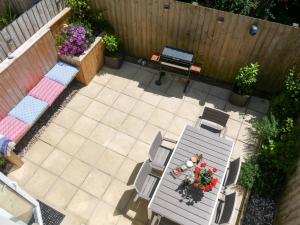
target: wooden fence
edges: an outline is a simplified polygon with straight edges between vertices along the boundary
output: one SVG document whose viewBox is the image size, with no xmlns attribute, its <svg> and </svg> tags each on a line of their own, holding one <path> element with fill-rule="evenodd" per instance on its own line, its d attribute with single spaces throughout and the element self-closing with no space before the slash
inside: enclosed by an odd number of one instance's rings
<svg viewBox="0 0 300 225">
<path fill-rule="evenodd" d="M 7 9 L 7 7 L 9 7 L 15 12 L 20 15 L 21 14 L 30 8 L 36 3 L 41 0 L 0 0 L 0 16 L 5 14 Z"/>
<path fill-rule="evenodd" d="M 41 28 L 64 8 L 65 8 L 65 0 L 42 0 L 31 8 L 25 12 L 9 25 L 0 31 L 0 62 L 7 58 L 8 54 L 16 50 L 20 46 Z"/>
<path fill-rule="evenodd" d="M 287 185 L 287 187 L 279 203 L 278 211 L 277 212 L 275 225 L 293 225 L 300 224 L 300 158 L 298 162 L 298 167 L 294 174 L 292 174 L 290 179 Z M 297 121 L 298 133 L 299 131 L 300 133 L 300 116 Z"/>
<path fill-rule="evenodd" d="M 128 54 L 137 57 L 141 57 L 149 59 L 152 54 L 156 52 L 161 52 L 162 48 L 167 45 L 195 52 L 196 58 L 196 62 L 202 64 L 203 74 L 210 77 L 227 82 L 232 82 L 236 74 L 240 67 L 248 63 L 258 61 L 261 65 L 261 75 L 259 83 L 259 88 L 266 91 L 273 92 L 277 90 L 281 86 L 282 81 L 293 64 L 300 65 L 300 29 L 258 19 L 189 4 L 172 0 L 92 0 L 93 6 L 98 9 L 105 10 L 109 19 L 116 31 L 121 37 Z M 258 32 L 255 36 L 251 36 L 249 31 L 252 24 L 257 24 L 258 28 Z"/>
</svg>

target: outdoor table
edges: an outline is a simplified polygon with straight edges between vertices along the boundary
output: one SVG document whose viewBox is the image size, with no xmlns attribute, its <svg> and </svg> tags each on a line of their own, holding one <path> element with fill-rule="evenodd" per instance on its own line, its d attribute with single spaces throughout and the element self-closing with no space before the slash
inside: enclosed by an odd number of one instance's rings
<svg viewBox="0 0 300 225">
<path fill-rule="evenodd" d="M 188 125 L 183 131 L 180 137 L 158 185 L 148 206 L 149 213 L 151 216 L 152 211 L 177 223 L 183 225 L 211 225 L 215 211 L 217 207 L 218 199 L 229 162 L 233 146 L 233 142 L 224 138 L 218 136 L 204 129 L 195 128 Z M 214 175 L 219 181 L 217 185 L 212 191 L 201 194 L 201 192 L 196 196 L 192 203 L 183 197 L 181 187 L 184 179 L 187 174 L 184 171 L 180 176 L 174 177 L 171 171 L 186 163 L 186 161 L 197 154 L 202 154 L 203 158 L 202 162 L 206 162 L 208 166 L 217 168 L 218 170 Z M 192 168 L 190 172 L 194 172 Z"/>
</svg>

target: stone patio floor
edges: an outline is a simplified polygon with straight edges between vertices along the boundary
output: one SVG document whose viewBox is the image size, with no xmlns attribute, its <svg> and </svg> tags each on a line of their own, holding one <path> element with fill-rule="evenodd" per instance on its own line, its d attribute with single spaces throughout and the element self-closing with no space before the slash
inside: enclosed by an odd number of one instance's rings
<svg viewBox="0 0 300 225">
<path fill-rule="evenodd" d="M 234 140 L 235 146 L 232 155 L 232 160 L 240 156 L 244 157 L 255 150 L 255 141 L 249 136 L 250 120 L 254 118 L 261 118 L 268 111 L 269 101 L 253 96 L 247 108 L 241 108 L 231 105 L 228 100 L 231 91 L 219 87 L 196 81 L 192 81 L 185 96 L 183 92 L 184 83 L 178 77 L 169 75 L 165 77 L 161 86 L 156 86 L 155 81 L 158 76 L 158 72 L 152 69 L 125 62 L 120 70 L 112 70 L 104 67 L 88 86 L 81 89 L 51 123 L 40 136 L 37 141 L 25 154 L 23 167 L 10 173 L 9 177 L 35 197 L 48 204 L 66 215 L 62 225 L 78 225 L 82 224 L 97 225 L 125 225 L 129 224 L 142 225 L 148 224 L 147 217 L 147 202 L 140 200 L 133 204 L 132 199 L 135 194 L 133 183 L 142 162 L 148 158 L 149 145 L 157 131 L 161 131 L 166 137 L 177 138 L 186 124 L 195 124 L 205 105 L 227 111 L 231 115 L 228 123 L 227 138 Z M 241 204 L 236 204 L 235 217 L 236 218 Z M 239 190 L 239 203 L 244 193 Z"/>
</svg>

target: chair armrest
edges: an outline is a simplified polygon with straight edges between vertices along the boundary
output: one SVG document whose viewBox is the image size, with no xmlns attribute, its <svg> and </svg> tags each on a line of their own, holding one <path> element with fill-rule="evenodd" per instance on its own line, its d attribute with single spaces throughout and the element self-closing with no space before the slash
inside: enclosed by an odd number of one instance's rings
<svg viewBox="0 0 300 225">
<path fill-rule="evenodd" d="M 164 141 L 169 141 L 167 142 L 175 143 L 176 145 L 177 141 L 177 140 L 172 139 L 168 138 L 163 138 Z"/>
<path fill-rule="evenodd" d="M 161 216 L 157 215 L 155 215 L 152 220 L 151 225 L 153 225 L 157 224 L 157 221 L 158 223 L 161 219 Z"/>
</svg>

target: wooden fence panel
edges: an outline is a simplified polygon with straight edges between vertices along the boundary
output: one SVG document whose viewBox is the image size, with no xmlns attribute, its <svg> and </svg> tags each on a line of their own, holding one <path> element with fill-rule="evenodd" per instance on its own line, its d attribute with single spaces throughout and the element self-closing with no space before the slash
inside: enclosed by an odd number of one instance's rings
<svg viewBox="0 0 300 225">
<path fill-rule="evenodd" d="M 48 22 L 61 11 L 66 7 L 64 0 L 42 0 L 21 15 L 14 21 L 9 25 L 0 31 L 0 63 L 7 57 L 9 53 L 14 51 L 33 35 L 36 32 Z M 28 6 L 26 2 L 24 2 L 22 7 L 26 7 Z M 0 0 L 0 6 L 2 4 Z"/>
<path fill-rule="evenodd" d="M 105 10 L 111 23 L 116 30 L 117 34 L 121 36 L 127 54 L 137 57 L 141 57 L 149 59 L 154 52 L 161 52 L 162 48 L 167 45 L 195 52 L 195 60 L 202 65 L 203 75 L 227 82 L 232 82 L 240 67 L 252 62 L 258 62 L 261 66 L 261 74 L 258 86 L 261 90 L 273 92 L 279 89 L 288 71 L 295 64 L 300 66 L 300 29 L 284 25 L 263 20 L 231 13 L 189 4 L 172 0 L 92 0 L 93 7 L 99 10 Z M 250 35 L 249 31 L 252 24 L 257 24 L 258 28 L 258 32 L 255 36 Z"/>
</svg>

